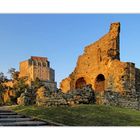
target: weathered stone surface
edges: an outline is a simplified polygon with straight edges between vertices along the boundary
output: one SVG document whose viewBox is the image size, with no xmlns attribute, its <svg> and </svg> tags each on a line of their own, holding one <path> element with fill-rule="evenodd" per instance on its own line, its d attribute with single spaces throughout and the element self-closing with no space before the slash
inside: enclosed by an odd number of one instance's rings
<svg viewBox="0 0 140 140">
<path fill-rule="evenodd" d="M 75 89 L 70 91 L 66 94 L 64 94 L 64 98 L 65 98 L 69 105 L 74 104 L 87 104 L 94 103 L 96 102 L 94 90 L 93 92 L 91 85 L 87 85 L 85 86 L 84 87 L 79 89 Z"/>
<path fill-rule="evenodd" d="M 132 96 L 128 94 L 126 95 L 121 95 L 121 94 L 109 91 L 105 91 L 104 97 L 102 98 L 104 103 L 104 104 L 108 105 L 112 105 L 115 106 L 128 108 L 135 109 L 139 109 L 139 107 L 138 96 L 136 95 L 132 97 Z"/>
<path fill-rule="evenodd" d="M 135 69 L 135 64 L 130 62 L 121 62 L 120 59 L 120 45 L 119 41 L 120 31 L 120 23 L 112 23 L 109 32 L 97 41 L 86 47 L 85 46 L 84 52 L 78 59 L 77 64 L 73 72 L 65 79 L 61 81 L 60 87 L 63 92 L 67 93 L 67 92 L 78 88 L 82 88 L 84 86 L 88 84 L 91 84 L 94 91 L 95 91 L 96 101 L 97 104 L 104 104 L 106 99 L 109 103 L 110 104 L 115 104 L 113 105 L 119 104 L 119 106 L 124 106 L 132 108 L 137 108 L 139 99 L 140 97 L 140 69 L 136 68 Z M 105 91 L 109 91 L 109 93 L 107 92 Z M 110 94 L 112 93 L 113 95 Z"/>
<path fill-rule="evenodd" d="M 47 87 L 48 87 L 53 91 L 55 91 L 57 86 L 57 83 L 55 81 L 55 71 L 50 67 L 50 63 L 46 57 L 41 57 L 31 56 L 31 58 L 25 61 L 21 62 L 20 63 L 20 72 L 19 77 L 21 78 L 25 77 L 27 78 L 27 82 L 30 86 L 31 84 L 31 83 L 37 79 L 39 79 L 42 83 L 43 84 Z"/>
<path fill-rule="evenodd" d="M 81 89 L 76 89 L 71 91 L 66 94 L 64 94 L 64 93 L 60 91 L 56 93 L 52 93 L 50 94 L 49 92 L 45 94 L 45 92 L 46 90 L 42 88 L 38 91 L 40 93 L 37 93 L 36 100 L 36 104 L 39 106 L 72 106 L 78 104 L 86 104 L 95 103 L 95 96 L 93 91 L 91 87 L 91 85 L 88 85 L 86 86 Z"/>
<path fill-rule="evenodd" d="M 120 23 L 112 23 L 109 32 L 104 36 L 100 39 L 94 43 L 86 47 L 85 46 L 84 54 L 80 56 L 79 56 L 76 68 L 75 69 L 69 77 L 65 79 L 61 82 L 61 88 L 63 92 L 68 92 L 66 91 L 72 90 L 83 84 L 91 84 L 93 89 L 98 92 L 99 91 L 103 91 L 107 89 L 111 89 L 112 91 L 119 92 L 123 94 L 126 90 L 127 89 L 125 88 L 130 89 L 130 85 L 132 80 L 135 80 L 135 73 L 131 73 L 131 82 L 130 79 L 130 69 L 135 70 L 134 65 L 133 67 L 131 63 L 125 63 L 120 61 L 119 35 L 120 31 Z"/>
<path fill-rule="evenodd" d="M 18 99 L 18 104 L 23 105 L 30 105 L 35 103 L 39 106 L 56 106 L 67 105 L 72 106 L 76 104 L 88 104 L 92 103 L 101 104 L 112 105 L 137 109 L 140 109 L 140 69 L 136 68 L 134 63 L 130 62 L 120 62 L 120 48 L 119 43 L 120 27 L 120 23 L 112 23 L 109 32 L 97 41 L 86 47 L 85 46 L 84 52 L 78 59 L 77 64 L 73 72 L 66 79 L 62 80 L 60 87 L 62 89 L 57 91 L 55 90 L 50 90 L 45 87 L 41 84 L 42 87 L 38 86 L 34 86 L 34 91 L 38 90 L 33 96 L 32 91 L 23 93 Z M 20 68 L 20 76 L 22 77 L 27 76 L 30 83 L 32 85 L 37 76 L 41 82 L 45 81 L 50 89 L 55 89 L 56 85 L 54 81 L 54 71 L 50 69 L 49 64 L 46 58 L 38 57 L 30 57 L 32 58 L 21 63 Z M 7 103 L 12 102 L 10 97 L 14 95 L 8 91 L 4 96 L 3 101 Z M 11 85 L 11 83 L 7 83 L 7 85 Z M 33 73 L 31 72 L 33 68 Z"/>
</svg>

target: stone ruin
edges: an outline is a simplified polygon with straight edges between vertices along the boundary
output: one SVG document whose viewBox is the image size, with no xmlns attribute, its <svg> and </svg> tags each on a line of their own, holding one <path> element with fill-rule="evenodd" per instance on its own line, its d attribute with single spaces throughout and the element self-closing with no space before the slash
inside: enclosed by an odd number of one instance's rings
<svg viewBox="0 0 140 140">
<path fill-rule="evenodd" d="M 50 90 L 43 86 L 38 89 L 35 94 L 31 94 L 31 92 L 30 91 L 26 91 L 23 93 L 21 95 L 18 99 L 17 101 L 18 105 L 22 105 L 26 106 L 30 105 L 45 106 L 49 106 L 47 107 L 54 106 L 72 106 L 76 104 L 94 104 L 95 102 L 95 96 L 94 92 L 91 87 L 91 85 L 87 85 L 79 89 L 78 89 L 70 91 L 66 94 L 62 93 L 61 89 L 56 92 L 51 92 Z"/>
<path fill-rule="evenodd" d="M 35 104 L 39 106 L 69 106 L 77 104 L 101 104 L 110 105 L 135 109 L 140 109 L 140 69 L 136 68 L 134 63 L 130 62 L 120 62 L 120 45 L 119 41 L 120 29 L 120 23 L 112 23 L 109 32 L 97 41 L 89 46 L 85 47 L 84 53 L 80 56 L 79 56 L 76 68 L 74 70 L 69 76 L 69 77 L 63 80 L 60 85 L 61 90 L 57 90 L 56 92 L 52 92 L 44 86 L 40 87 L 34 94 L 31 90 L 23 92 L 16 102 L 20 105 L 31 105 Z"/>
<path fill-rule="evenodd" d="M 109 32 L 106 34 L 104 36 L 94 43 L 85 47 L 84 52 L 83 54 L 79 56 L 77 63 L 77 64 L 74 70 L 66 79 L 62 80 L 60 87 L 62 91 L 62 92 L 66 93 L 70 91 L 75 89 L 79 89 L 85 86 L 86 85 L 91 84 L 96 96 L 96 102 L 99 104 L 109 104 L 119 106 L 132 108 L 139 109 L 139 105 L 140 83 L 140 69 L 136 68 L 134 63 L 130 62 L 121 62 L 120 59 L 120 24 L 118 21 L 117 23 L 113 23 L 111 24 Z"/>
</svg>

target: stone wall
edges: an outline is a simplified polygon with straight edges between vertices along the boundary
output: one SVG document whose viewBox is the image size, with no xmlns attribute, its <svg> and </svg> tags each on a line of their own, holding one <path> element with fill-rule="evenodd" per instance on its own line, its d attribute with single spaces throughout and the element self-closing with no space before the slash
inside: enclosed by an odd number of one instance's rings
<svg viewBox="0 0 140 140">
<path fill-rule="evenodd" d="M 31 93 L 31 91 L 26 92 L 21 94 L 22 95 L 18 98 L 17 103 L 20 105 L 31 105 L 35 104 L 38 106 L 49 106 L 47 107 L 56 106 L 73 106 L 79 104 L 90 104 L 109 105 L 114 106 L 127 108 L 140 110 L 140 104 L 139 95 L 137 94 L 133 94 L 132 92 L 128 92 L 124 95 L 117 92 L 113 92 L 108 90 L 100 92 L 94 92 L 91 85 L 87 85 L 82 88 L 78 89 L 75 89 L 70 91 L 66 94 L 64 94 L 61 90 L 57 90 L 57 92 L 52 92 L 44 86 L 39 88 L 36 93 Z"/>
<path fill-rule="evenodd" d="M 48 87 L 50 91 L 55 92 L 57 89 L 57 83 L 55 82 L 45 81 L 41 81 L 41 82 L 47 89 Z"/>
<path fill-rule="evenodd" d="M 140 69 L 136 68 L 135 71 L 135 80 L 136 78 L 135 82 L 136 88 L 136 92 L 139 92 L 140 94 Z"/>
<path fill-rule="evenodd" d="M 86 47 L 85 46 L 84 52 L 78 59 L 77 64 L 73 72 L 65 79 L 61 81 L 60 87 L 65 93 L 78 87 L 76 86 L 82 86 L 80 82 L 79 84 L 78 81 L 83 78 L 86 84 L 91 84 L 94 91 L 98 92 L 101 90 L 110 90 L 114 92 L 117 92 L 121 94 L 124 94 L 129 91 L 129 93 L 132 89 L 134 93 L 135 89 L 135 66 L 133 63 L 127 62 L 121 62 L 120 59 L 120 48 L 119 44 L 120 28 L 120 23 L 112 23 L 110 27 L 110 28 L 109 32 L 97 41 Z"/>
<path fill-rule="evenodd" d="M 20 63 L 20 77 L 23 77 L 28 76 L 28 79 L 33 81 L 37 79 L 35 78 L 38 78 L 43 81 L 48 80 L 53 82 L 54 80 L 54 72 L 53 72 L 54 70 L 50 68 L 50 65 L 48 59 L 44 57 L 34 57 L 32 56 L 31 58 L 27 60 Z"/>
<path fill-rule="evenodd" d="M 65 94 L 60 90 L 59 90 L 56 92 L 50 92 L 50 90 L 45 87 L 40 87 L 34 95 L 36 96 L 31 96 L 32 94 L 28 93 L 29 92 L 25 93 L 21 94 L 22 95 L 18 98 L 18 102 L 16 102 L 20 105 L 28 105 L 35 104 L 39 106 L 70 106 L 78 104 L 91 104 L 96 102 L 95 97 L 94 91 L 92 89 L 90 85 L 88 85 L 82 88 L 83 89 L 78 89 L 71 91 L 66 94 Z M 33 102 L 34 101 L 36 102 Z"/>
<path fill-rule="evenodd" d="M 140 108 L 139 103 L 138 96 L 136 93 L 135 95 L 131 93 L 132 92 L 125 94 L 127 95 L 122 95 L 118 93 L 109 91 L 105 91 L 105 93 L 103 97 L 102 98 L 102 103 L 107 105 L 111 105 L 119 107 L 123 107 L 128 108 L 135 109 L 139 110 Z"/>
<path fill-rule="evenodd" d="M 29 75 L 29 65 L 28 61 L 22 61 L 24 62 L 20 62 L 19 68 L 20 72 L 19 77 L 28 77 Z"/>
<path fill-rule="evenodd" d="M 20 63 L 20 72 L 19 77 L 21 78 L 23 77 L 27 77 L 27 81 L 25 82 L 29 85 L 31 85 L 31 83 L 37 79 L 38 79 L 44 83 L 51 88 L 53 89 L 51 90 L 55 90 L 57 86 L 55 80 L 55 71 L 51 68 L 50 67 L 50 63 L 46 57 L 34 57 L 32 56 L 31 58 L 27 60 Z"/>
<path fill-rule="evenodd" d="M 89 104 L 94 103 L 96 102 L 94 92 L 91 87 L 92 86 L 88 85 L 86 86 L 81 89 L 73 90 L 69 92 L 66 94 L 62 93 L 64 92 L 58 91 L 57 93 L 53 93 L 49 94 L 50 93 L 44 94 L 45 92 L 45 90 L 40 92 L 40 95 L 38 92 L 37 97 L 36 103 L 37 105 L 54 106 L 70 106 L 78 104 Z M 44 96 L 39 96 L 42 95 Z"/>
<path fill-rule="evenodd" d="M 120 39 L 120 23 L 112 23 L 109 32 L 102 37 L 97 41 L 86 47 L 85 46 L 84 52 L 83 54 L 79 56 L 76 67 L 75 68 L 73 72 L 68 77 L 63 80 L 62 81 L 60 85 L 61 90 L 66 93 L 77 88 L 81 88 L 83 86 L 87 84 L 91 84 L 92 85 L 92 89 L 95 91 L 96 101 L 97 104 L 107 104 L 130 108 L 139 109 L 140 107 L 140 69 L 136 68 L 135 69 L 135 64 L 131 62 L 121 62 L 120 59 L 120 43 L 119 45 Z"/>
</svg>

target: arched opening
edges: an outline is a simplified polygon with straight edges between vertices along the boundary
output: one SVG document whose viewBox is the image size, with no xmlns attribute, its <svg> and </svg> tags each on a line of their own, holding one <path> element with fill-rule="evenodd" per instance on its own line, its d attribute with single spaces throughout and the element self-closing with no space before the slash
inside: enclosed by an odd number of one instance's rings
<svg viewBox="0 0 140 140">
<path fill-rule="evenodd" d="M 38 66 L 41 66 L 41 62 L 38 62 Z"/>
<path fill-rule="evenodd" d="M 82 87 L 86 86 L 86 82 L 82 76 L 81 78 L 79 78 L 76 82 L 76 87 L 75 85 L 76 90 L 78 88 L 84 88 Z"/>
<path fill-rule="evenodd" d="M 96 79 L 95 82 L 95 91 L 97 92 L 101 92 L 105 90 L 105 79 L 104 75 L 100 74 L 99 74 Z"/>
</svg>

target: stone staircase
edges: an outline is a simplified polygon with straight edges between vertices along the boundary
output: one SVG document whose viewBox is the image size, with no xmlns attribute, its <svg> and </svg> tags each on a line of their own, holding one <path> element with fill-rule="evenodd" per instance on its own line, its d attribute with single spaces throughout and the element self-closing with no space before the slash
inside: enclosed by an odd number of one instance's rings
<svg viewBox="0 0 140 140">
<path fill-rule="evenodd" d="M 21 115 L 18 114 L 12 111 L 3 109 L 0 109 L 0 126 L 50 126 L 49 124 L 43 121 L 38 120 L 28 117 Z"/>
</svg>

